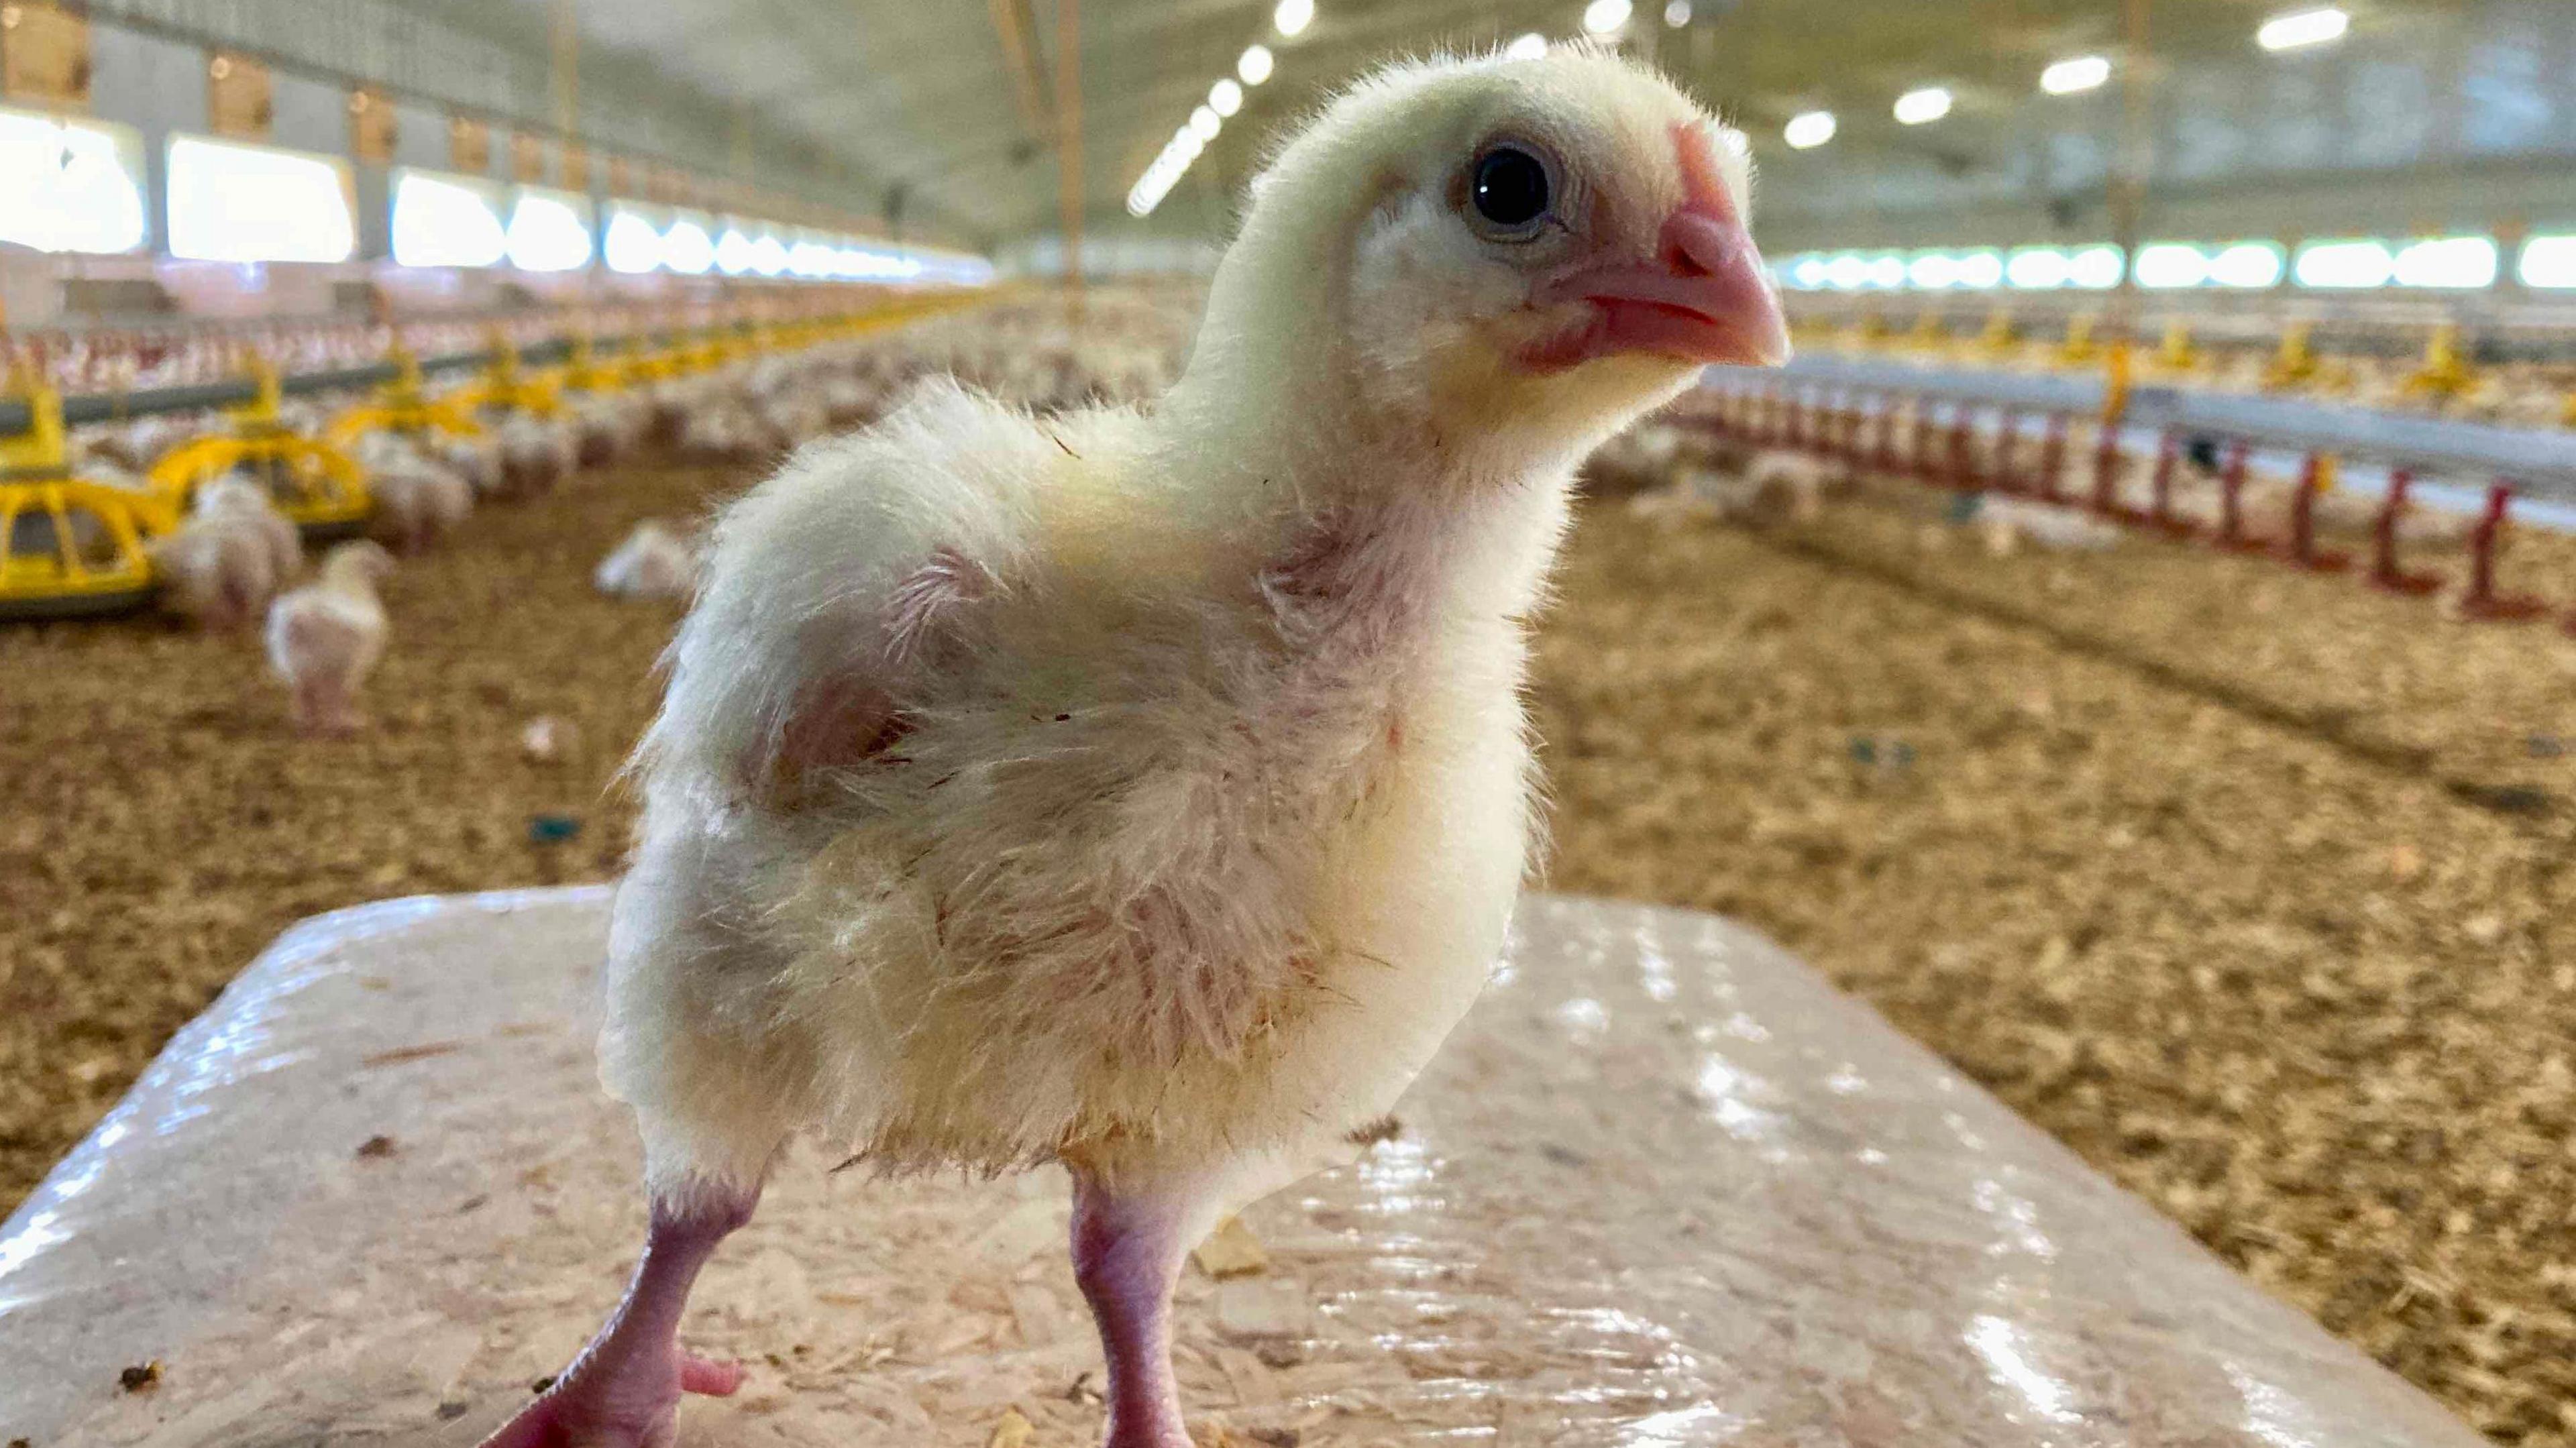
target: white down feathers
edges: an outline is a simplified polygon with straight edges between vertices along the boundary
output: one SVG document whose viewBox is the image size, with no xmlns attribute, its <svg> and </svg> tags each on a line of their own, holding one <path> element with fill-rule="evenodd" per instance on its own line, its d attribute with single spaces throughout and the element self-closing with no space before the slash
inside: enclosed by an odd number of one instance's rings
<svg viewBox="0 0 2576 1448">
<path fill-rule="evenodd" d="M 941 381 L 865 434 L 810 446 L 719 520 L 699 601 L 672 648 L 668 695 L 636 761 L 648 803 L 643 841 L 616 910 L 602 1070 L 639 1113 L 657 1190 L 701 1176 L 754 1181 L 786 1132 L 819 1121 L 881 1170 L 953 1164 L 997 1170 L 1061 1155 L 1113 1176 L 1225 1175 L 1238 1202 L 1319 1163 L 1346 1129 L 1384 1111 L 1472 1001 L 1497 953 L 1529 839 L 1520 626 L 1566 508 L 1561 476 L 1469 503 L 1402 497 L 1319 512 L 1271 481 L 1196 466 L 1139 413 L 1095 410 L 1038 423 Z"/>
</svg>

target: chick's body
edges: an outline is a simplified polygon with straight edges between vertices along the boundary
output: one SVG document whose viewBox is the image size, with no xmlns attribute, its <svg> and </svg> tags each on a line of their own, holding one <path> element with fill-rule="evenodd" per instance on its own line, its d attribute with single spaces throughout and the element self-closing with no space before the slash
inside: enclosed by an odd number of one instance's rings
<svg viewBox="0 0 2576 1448">
<path fill-rule="evenodd" d="M 1106 1172 L 1152 1176 L 1239 1165 L 1246 1194 L 1306 1165 L 1350 1123 L 1381 1113 L 1472 999 L 1497 948 L 1528 837 L 1519 620 L 1563 511 L 1562 489 L 1536 487 L 1480 501 L 1485 526 L 1458 528 L 1456 500 L 1401 496 L 1318 513 L 1281 479 L 1200 462 L 1140 414 L 1104 410 L 1040 423 L 939 383 L 868 435 L 811 448 L 724 518 L 702 600 L 676 647 L 669 701 L 646 746 L 647 835 L 618 911 L 607 1076 L 641 1111 L 657 1172 L 709 1169 L 750 1180 L 781 1133 L 820 1119 L 885 1166 L 1014 1166 L 1061 1154 Z"/>
<path fill-rule="evenodd" d="M 1562 534 L 1575 462 L 1710 361 L 1778 360 L 1786 328 L 1742 216 L 1747 150 L 1679 91 L 1603 51 L 1397 65 L 1354 87 L 1277 155 L 1212 281 L 1189 365 L 1149 411 L 1082 409 L 1040 420 L 934 381 L 865 434 L 809 447 L 722 517 L 658 718 L 641 749 L 645 834 L 615 911 L 603 1069 L 642 1127 L 652 1219 L 628 1296 L 577 1362 L 488 1442 L 495 1448 L 666 1442 L 682 1392 L 731 1392 L 742 1374 L 676 1348 L 680 1304 L 720 1240 L 748 1219 L 781 1142 L 818 1122 L 882 1170 L 1062 1162 L 1072 1179 L 1074 1272 L 1103 1341 L 1111 1448 L 1187 1448 L 1171 1354 L 1170 1299 L 1184 1253 L 1223 1211 L 1326 1161 L 1351 1125 L 1382 1113 L 1467 1008 L 1495 958 L 1530 837 L 1522 624 Z"/>
</svg>

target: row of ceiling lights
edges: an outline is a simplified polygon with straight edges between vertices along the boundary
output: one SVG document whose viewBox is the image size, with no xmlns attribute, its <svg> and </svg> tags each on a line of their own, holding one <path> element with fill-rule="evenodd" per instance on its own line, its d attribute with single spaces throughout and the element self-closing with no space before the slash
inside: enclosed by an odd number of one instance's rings
<svg viewBox="0 0 2576 1448">
<path fill-rule="evenodd" d="M 2276 15 L 2259 26 L 2255 40 L 2266 51 L 2287 51 L 2339 41 L 2349 31 L 2350 17 L 2344 10 L 2329 6 Z M 2041 91 L 2053 96 L 2074 95 L 2098 89 L 2111 78 L 2112 61 L 2096 53 L 2062 60 L 2045 67 L 2038 80 Z M 1898 122 L 1912 127 L 1939 121 L 1951 113 L 1956 99 L 1950 88 L 1934 85 L 1907 91 L 1896 99 L 1891 111 Z M 1831 110 L 1817 109 L 1796 114 L 1783 129 L 1783 139 L 1792 149 L 1812 149 L 1831 141 L 1838 131 L 1838 119 Z M 1626 0 L 1616 0 L 1624 12 Z"/>
<path fill-rule="evenodd" d="M 1129 192 L 1126 204 L 1131 216 L 1148 216 L 1243 103 L 1246 87 L 1259 85 L 1272 75 L 1276 59 L 1266 44 L 1254 43 L 1239 58 L 1236 77 L 1220 78 Z M 2298 49 L 2337 41 L 2349 31 L 2350 15 L 2340 8 L 2325 6 L 2275 15 L 2258 28 L 2256 42 L 2268 52 Z M 2097 90 L 2109 80 L 2113 67 L 2109 58 L 2096 54 L 2060 60 L 2044 68 L 2039 79 L 2040 90 L 2056 97 Z M 1956 95 L 1946 86 L 1932 85 L 1909 90 L 1895 100 L 1891 113 L 1899 123 L 1914 127 L 1938 121 L 1952 113 Z M 1829 143 L 1838 132 L 1838 118 L 1828 109 L 1800 112 L 1785 125 L 1782 138 L 1794 149 L 1811 149 Z M 1634 0 L 1588 0 L 1582 16 L 1583 29 L 1598 37 L 1622 32 L 1634 15 Z M 1278 0 L 1271 22 L 1280 39 L 1294 39 L 1312 23 L 1315 0 Z M 1544 34 L 1529 31 L 1504 47 L 1506 57 L 1525 60 L 1543 55 L 1549 44 Z M 1662 16 L 1667 27 L 1687 26 L 1693 15 L 1692 0 L 1667 0 Z"/>
<path fill-rule="evenodd" d="M 1267 45 L 1255 43 L 1238 60 L 1237 78 L 1221 78 L 1131 189 L 1125 204 L 1130 214 L 1141 218 L 1151 213 L 1244 101 L 1244 87 L 1258 85 L 1271 76 L 1276 59 Z M 1583 13 L 1583 28 L 1597 36 L 1612 35 L 1625 27 L 1633 15 L 1633 0 L 1590 0 Z M 1281 39 L 1294 39 L 1311 25 L 1315 12 L 1314 0 L 1278 0 L 1271 25 Z M 1506 45 L 1504 55 L 1514 59 L 1534 58 L 1546 53 L 1547 39 L 1532 31 Z M 1692 0 L 1667 0 L 1663 13 L 1666 25 L 1677 28 L 1691 21 Z"/>
<path fill-rule="evenodd" d="M 1132 186 L 1125 203 L 1130 214 L 1139 218 L 1149 215 L 1222 128 L 1223 122 L 1241 110 L 1248 89 L 1268 81 L 1276 66 L 1276 56 L 1265 43 L 1253 43 L 1239 56 L 1233 76 L 1220 78 L 1212 85 L 1205 102 L 1196 107 L 1154 161 Z M 1272 14 L 1272 27 L 1280 39 L 1294 39 L 1310 26 L 1315 16 L 1315 0 L 1279 0 Z"/>
</svg>

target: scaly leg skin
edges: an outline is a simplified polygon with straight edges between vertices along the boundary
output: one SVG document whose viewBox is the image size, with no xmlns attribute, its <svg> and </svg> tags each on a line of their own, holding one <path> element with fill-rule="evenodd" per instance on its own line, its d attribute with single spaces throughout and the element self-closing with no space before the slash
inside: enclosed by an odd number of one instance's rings
<svg viewBox="0 0 2576 1448">
<path fill-rule="evenodd" d="M 1071 1239 L 1075 1276 L 1094 1316 L 1106 1356 L 1108 1421 L 1104 1448 L 1191 1448 L 1170 1362 L 1172 1294 L 1187 1247 L 1194 1203 L 1182 1192 L 1121 1195 L 1077 1169 Z"/>
<path fill-rule="evenodd" d="M 552 1386 L 488 1438 L 480 1448 L 666 1448 L 675 1438 L 677 1405 L 685 1392 L 727 1397 L 741 1385 L 743 1369 L 686 1353 L 677 1342 L 678 1326 L 697 1275 L 723 1238 L 750 1220 L 759 1190 L 707 1187 L 678 1197 L 653 1200 L 645 1248 L 627 1292 L 604 1326 Z"/>
</svg>

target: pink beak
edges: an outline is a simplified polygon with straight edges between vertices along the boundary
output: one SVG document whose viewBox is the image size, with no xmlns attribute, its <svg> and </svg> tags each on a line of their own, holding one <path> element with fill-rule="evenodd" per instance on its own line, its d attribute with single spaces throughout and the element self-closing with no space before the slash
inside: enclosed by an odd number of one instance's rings
<svg viewBox="0 0 2576 1448">
<path fill-rule="evenodd" d="M 1594 322 L 1578 334 L 1540 349 L 1528 359 L 1539 366 L 1561 367 L 1599 356 L 1638 352 L 1701 363 L 1776 366 L 1787 361 L 1792 351 L 1786 321 L 1773 283 L 1708 151 L 1706 133 L 1695 125 L 1676 126 L 1675 143 L 1688 195 L 1661 225 L 1655 263 L 1595 263 L 1542 282 L 1532 297 L 1541 306 L 1581 299 L 1596 308 Z"/>
</svg>

